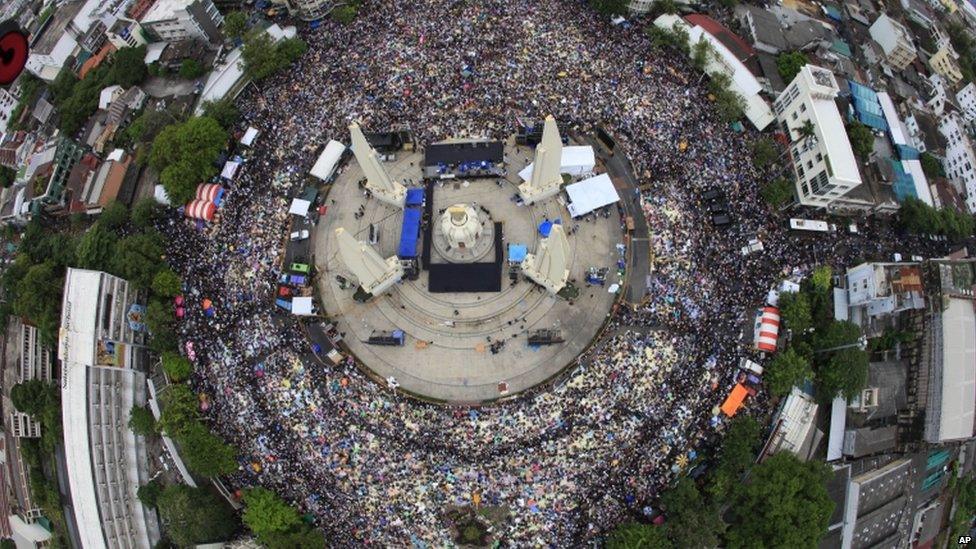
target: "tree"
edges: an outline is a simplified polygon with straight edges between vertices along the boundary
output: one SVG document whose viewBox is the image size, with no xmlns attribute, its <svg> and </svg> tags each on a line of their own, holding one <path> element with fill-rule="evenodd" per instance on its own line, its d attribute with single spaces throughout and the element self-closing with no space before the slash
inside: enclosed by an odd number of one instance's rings
<svg viewBox="0 0 976 549">
<path fill-rule="evenodd" d="M 75 87 L 79 80 L 70 68 L 65 67 L 61 69 L 55 79 L 48 87 L 53 103 L 57 105 L 62 103 L 72 95 Z"/>
<path fill-rule="evenodd" d="M 136 47 L 127 47 L 116 51 L 111 62 L 111 71 L 110 78 L 111 82 L 126 88 L 142 83 L 148 74 L 145 59 L 147 47 L 144 45 Z"/>
<path fill-rule="evenodd" d="M 150 158 L 150 164 L 160 175 L 163 186 L 173 203 L 179 204 L 191 200 L 195 195 L 196 185 L 218 173 L 214 163 L 227 141 L 227 133 L 214 119 L 207 117 L 194 117 L 181 124 L 168 126 L 162 130 L 154 142 Z"/>
<path fill-rule="evenodd" d="M 17 285 L 16 298 L 13 303 L 13 312 L 29 320 L 31 324 L 37 326 L 43 340 L 50 345 L 54 345 L 60 324 L 60 307 L 64 280 L 60 270 L 52 260 L 31 266 Z"/>
<path fill-rule="evenodd" d="M 272 548 L 288 548 L 295 547 L 305 549 L 325 549 L 326 546 L 325 539 L 321 531 L 312 528 L 307 525 L 303 524 L 296 529 L 285 533 L 272 533 L 262 536 L 261 540 L 265 546 Z"/>
<path fill-rule="evenodd" d="M 822 350 L 857 343 L 861 335 L 861 330 L 858 325 L 848 321 L 832 321 L 823 329 L 816 334 L 815 345 L 818 350 Z"/>
<path fill-rule="evenodd" d="M 732 519 L 726 537 L 726 546 L 732 549 L 739 549 L 763 547 L 815 547 L 826 531 L 834 505 L 827 493 L 825 484 L 831 473 L 824 464 L 814 461 L 804 463 L 788 452 L 780 452 L 753 468 L 750 479 L 736 490 L 733 502 L 729 509 Z"/>
<path fill-rule="evenodd" d="M 831 266 L 826 264 L 816 267 L 813 271 L 810 278 L 813 289 L 819 293 L 829 293 L 832 287 L 832 282 L 833 274 Z"/>
<path fill-rule="evenodd" d="M 848 126 L 847 130 L 851 145 L 853 150 L 862 160 L 866 160 L 870 156 L 874 149 L 874 135 L 870 128 L 859 122 L 855 121 Z"/>
<path fill-rule="evenodd" d="M 292 63 L 296 61 L 308 50 L 308 46 L 306 42 L 299 38 L 287 38 L 282 40 L 278 43 L 277 48 L 282 56 L 288 63 Z"/>
<path fill-rule="evenodd" d="M 16 171 L 8 167 L 4 166 L 0 166 L 0 187 L 7 188 L 11 186 L 14 182 L 16 178 Z"/>
<path fill-rule="evenodd" d="M 117 200 L 112 200 L 109 204 L 105 206 L 99 217 L 100 224 L 106 229 L 115 231 L 123 226 L 128 220 L 128 208 L 122 203 Z"/>
<path fill-rule="evenodd" d="M 781 397 L 789 394 L 793 386 L 801 383 L 806 379 L 812 377 L 813 373 L 809 361 L 798 353 L 791 347 L 775 356 L 766 369 L 764 379 L 765 384 L 772 395 Z"/>
<path fill-rule="evenodd" d="M 247 23 L 247 15 L 240 11 L 233 11 L 225 16 L 224 20 L 223 31 L 226 37 L 232 39 L 236 39 L 242 37 L 246 31 Z"/>
<path fill-rule="evenodd" d="M 174 352 L 167 352 L 162 354 L 161 360 L 163 369 L 171 379 L 178 382 L 186 379 L 192 372 L 193 368 L 192 364 L 189 360 Z"/>
<path fill-rule="evenodd" d="M 838 395 L 842 395 L 849 400 L 859 394 L 866 385 L 868 378 L 869 361 L 868 352 L 852 347 L 838 350 L 832 353 L 828 361 L 818 367 L 815 378 L 818 398 L 821 402 L 828 402 Z"/>
<path fill-rule="evenodd" d="M 180 447 L 180 453 L 188 468 L 199 475 L 210 477 L 229 474 L 237 470 L 236 453 L 235 449 L 224 442 L 199 421 L 193 421 L 186 425 L 175 438 Z"/>
<path fill-rule="evenodd" d="M 667 14 L 672 15 L 678 13 L 678 6 L 676 0 L 658 0 L 654 6 L 655 13 L 659 15 L 663 14 Z"/>
<path fill-rule="evenodd" d="M 816 137 L 815 126 L 811 120 L 807 119 L 797 128 L 797 131 L 801 140 L 805 141 L 814 139 Z"/>
<path fill-rule="evenodd" d="M 174 117 L 169 111 L 145 110 L 136 118 L 132 122 L 126 130 L 127 137 L 134 143 L 151 143 L 163 129 L 175 121 Z"/>
<path fill-rule="evenodd" d="M 183 79 L 190 80 L 196 79 L 204 75 L 207 72 L 200 62 L 191 58 L 187 58 L 182 61 L 179 70 L 179 77 Z"/>
<path fill-rule="evenodd" d="M 777 70 L 785 83 L 790 83 L 805 65 L 809 63 L 807 56 L 803 53 L 798 51 L 781 52 L 776 59 Z"/>
<path fill-rule="evenodd" d="M 690 477 L 681 477 L 676 484 L 662 495 L 661 502 L 666 514 L 667 520 L 664 525 L 666 535 L 676 547 L 718 547 L 719 537 L 724 528 L 717 507 L 706 501 Z"/>
<path fill-rule="evenodd" d="M 601 15 L 606 16 L 612 16 L 621 15 L 627 12 L 628 2 L 627 0 L 589 0 L 591 7 Z"/>
<path fill-rule="evenodd" d="M 199 413 L 199 406 L 197 397 L 186 384 L 175 384 L 167 387 L 160 396 L 161 410 L 160 417 L 156 427 L 160 433 L 175 438 L 179 436 L 187 429 L 189 424 L 198 423 Z"/>
<path fill-rule="evenodd" d="M 713 51 L 712 46 L 702 34 L 692 48 L 692 58 L 691 56 L 692 65 L 697 69 L 701 71 L 705 70 L 710 56 Z"/>
<path fill-rule="evenodd" d="M 153 480 L 148 483 L 139 487 L 137 490 L 137 497 L 142 503 L 148 507 L 153 508 L 157 506 L 158 499 L 163 489 L 162 485 L 157 480 Z"/>
<path fill-rule="evenodd" d="M 781 176 L 766 183 L 761 189 L 760 194 L 767 203 L 774 208 L 781 208 L 793 200 L 795 196 L 794 192 L 795 188 L 794 184 L 789 180 Z"/>
<path fill-rule="evenodd" d="M 179 276 L 171 269 L 167 267 L 156 274 L 153 279 L 151 287 L 154 293 L 163 297 L 173 297 L 179 294 L 181 291 L 182 282 Z"/>
<path fill-rule="evenodd" d="M 35 417 L 40 416 L 46 406 L 51 398 L 52 386 L 37 379 L 34 379 L 15 384 L 11 389 L 11 400 L 15 408 L 19 411 Z"/>
<path fill-rule="evenodd" d="M 178 340 L 175 331 L 175 320 L 173 306 L 158 299 L 150 299 L 145 316 L 146 325 L 151 335 L 150 348 L 157 353 L 175 350 L 178 346 Z"/>
<path fill-rule="evenodd" d="M 628 522 L 619 525 L 609 534 L 606 545 L 607 549 L 668 549 L 674 546 L 667 538 L 662 527 L 634 522 Z"/>
<path fill-rule="evenodd" d="M 161 214 L 161 208 L 158 202 L 154 198 L 148 197 L 140 200 L 135 204 L 131 212 L 131 220 L 134 226 L 140 229 L 145 229 L 151 226 L 155 220 L 159 218 Z"/>
<path fill-rule="evenodd" d="M 212 118 L 218 122 L 224 129 L 230 129 L 236 124 L 240 117 L 239 111 L 233 101 L 226 98 L 215 101 L 208 101 L 204 102 L 202 109 L 205 116 Z"/>
<path fill-rule="evenodd" d="M 353 5 L 342 5 L 333 9 L 330 15 L 332 19 L 344 25 L 347 25 L 354 21 L 358 14 L 358 7 Z"/>
<path fill-rule="evenodd" d="M 752 149 L 752 161 L 755 168 L 764 169 L 768 167 L 777 160 L 779 154 L 775 144 L 769 137 L 762 137 L 753 142 Z"/>
<path fill-rule="evenodd" d="M 270 36 L 262 30 L 254 30 L 244 37 L 241 54 L 244 64 L 245 73 L 256 81 L 264 79 L 284 67 L 287 63 L 282 54 Z"/>
<path fill-rule="evenodd" d="M 920 159 L 924 173 L 927 178 L 934 179 L 940 177 L 945 177 L 945 173 L 944 168 L 940 160 L 929 152 L 924 152 L 920 154 Z"/>
<path fill-rule="evenodd" d="M 716 464 L 711 475 L 710 492 L 720 500 L 724 500 L 730 492 L 731 488 L 739 483 L 742 476 L 752 465 L 755 461 L 761 433 L 761 427 L 755 419 L 747 415 L 739 414 L 731 422 L 728 430 L 723 440 Z"/>
<path fill-rule="evenodd" d="M 156 422 L 152 413 L 146 406 L 133 406 L 130 410 L 128 425 L 131 430 L 138 435 L 147 436 L 155 434 Z"/>
<path fill-rule="evenodd" d="M 812 326 L 812 315 L 811 308 L 808 296 L 802 292 L 782 292 L 780 296 L 778 305 L 780 310 L 781 316 L 785 324 L 794 334 L 799 335 L 808 331 Z"/>
<path fill-rule="evenodd" d="M 245 507 L 242 517 L 243 522 L 254 534 L 260 538 L 269 534 L 284 533 L 299 527 L 301 520 L 297 511 L 272 492 L 262 487 L 245 489 L 243 498 Z"/>
<path fill-rule="evenodd" d="M 231 538 L 239 526 L 233 511 L 225 501 L 208 490 L 201 488 L 193 488 L 183 485 L 169 485 L 157 497 L 157 507 L 163 523 L 168 525 L 167 534 L 173 542 L 182 547 L 186 547 L 213 542 L 225 541 Z"/>
<path fill-rule="evenodd" d="M 154 276 L 161 266 L 161 260 L 164 250 L 157 233 L 141 233 L 124 238 L 117 243 L 116 254 L 113 260 L 114 271 L 137 287 L 146 289 L 151 283 Z"/>
<path fill-rule="evenodd" d="M 108 271 L 111 266 L 116 244 L 118 239 L 115 233 L 104 228 L 100 222 L 96 222 L 93 226 L 80 237 L 76 252 L 76 263 L 80 268 Z"/>
</svg>

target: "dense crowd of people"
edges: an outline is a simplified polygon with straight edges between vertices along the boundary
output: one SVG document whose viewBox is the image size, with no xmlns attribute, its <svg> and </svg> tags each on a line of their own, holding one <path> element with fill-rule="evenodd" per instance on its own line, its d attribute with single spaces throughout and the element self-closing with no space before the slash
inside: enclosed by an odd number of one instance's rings
<svg viewBox="0 0 976 549">
<path fill-rule="evenodd" d="M 446 512 L 464 506 L 492 507 L 508 515 L 492 526 L 495 537 L 521 545 L 566 545 L 597 536 L 624 519 L 654 515 L 655 498 L 681 469 L 687 456 L 715 443 L 726 423 L 716 410 L 731 385 L 740 352 L 739 333 L 778 276 L 825 261 L 838 263 L 879 253 L 892 235 L 844 235 L 842 241 L 795 243 L 758 197 L 759 178 L 749 159 L 748 135 L 737 134 L 716 118 L 699 78 L 675 52 L 654 49 L 638 29 L 618 29 L 570 0 L 416 1 L 371 0 L 348 28 L 329 23 L 306 36 L 311 49 L 294 67 L 249 89 L 238 101 L 246 122 L 263 132 L 226 197 L 219 222 L 207 228 L 169 220 L 163 228 L 170 240 L 169 258 L 185 278 L 189 299 L 211 299 L 217 310 L 211 317 L 192 306 L 181 326 L 184 345 L 190 343 L 196 364 L 194 388 L 212 396 L 207 414 L 216 430 L 241 451 L 241 471 L 230 480 L 240 486 L 264 484 L 315 517 L 332 545 L 445 546 L 451 542 Z M 607 337 L 581 356 L 556 385 L 504 404 L 480 408 L 449 408 L 415 402 L 374 383 L 349 362 L 337 367 L 317 362 L 298 325 L 275 313 L 271 297 L 282 268 L 288 194 L 300 189 L 317 147 L 331 139 L 348 140 L 346 126 L 354 120 L 371 129 L 410 128 L 422 144 L 457 135 L 504 137 L 514 132 L 516 119 L 537 120 L 554 114 L 564 130 L 585 132 L 600 124 L 617 139 L 617 152 L 630 158 L 642 190 L 639 202 L 650 225 L 654 263 L 647 300 L 639 306 L 624 307 L 612 321 Z M 708 187 L 724 190 L 736 221 L 723 232 L 711 227 L 699 197 Z M 765 250 L 745 257 L 738 250 L 755 234 L 765 242 Z M 762 394 L 750 406 L 761 412 L 765 402 Z"/>
</svg>

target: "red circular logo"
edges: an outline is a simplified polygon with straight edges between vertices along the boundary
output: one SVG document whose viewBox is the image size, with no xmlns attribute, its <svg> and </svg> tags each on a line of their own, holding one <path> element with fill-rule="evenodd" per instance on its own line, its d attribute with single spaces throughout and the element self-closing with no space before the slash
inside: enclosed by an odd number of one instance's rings
<svg viewBox="0 0 976 549">
<path fill-rule="evenodd" d="M 28 56 L 28 43 L 27 36 L 11 21 L 0 23 L 0 85 L 8 85 L 16 79 L 25 67 Z"/>
</svg>

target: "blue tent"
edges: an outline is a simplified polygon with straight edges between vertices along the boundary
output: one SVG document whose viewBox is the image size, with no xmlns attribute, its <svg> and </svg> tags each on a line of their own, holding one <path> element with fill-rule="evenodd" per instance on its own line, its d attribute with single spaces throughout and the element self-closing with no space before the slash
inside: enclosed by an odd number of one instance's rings
<svg viewBox="0 0 976 549">
<path fill-rule="evenodd" d="M 548 237 L 551 231 L 552 226 L 553 222 L 549 220 L 545 220 L 540 224 L 538 228 L 539 232 L 542 237 Z"/>
<path fill-rule="evenodd" d="M 400 242 L 397 255 L 402 258 L 413 258 L 417 256 L 417 245 L 420 231 L 421 211 L 415 208 L 408 208 L 404 210 L 404 215 Z"/>
<path fill-rule="evenodd" d="M 527 246 L 520 244 L 509 244 L 508 253 L 509 261 L 514 263 L 518 263 L 522 262 L 525 258 L 527 254 Z"/>
<path fill-rule="evenodd" d="M 425 195 L 424 189 L 420 188 L 412 188 L 407 190 L 406 195 L 406 206 L 421 206 L 423 203 Z"/>
</svg>

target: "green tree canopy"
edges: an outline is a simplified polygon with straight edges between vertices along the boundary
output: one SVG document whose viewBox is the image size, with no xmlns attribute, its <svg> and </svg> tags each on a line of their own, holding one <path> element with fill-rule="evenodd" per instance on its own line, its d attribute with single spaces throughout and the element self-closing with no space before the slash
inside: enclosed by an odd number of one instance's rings
<svg viewBox="0 0 976 549">
<path fill-rule="evenodd" d="M 149 163 L 160 175 L 161 182 L 173 203 L 180 204 L 191 200 L 195 195 L 196 185 L 218 173 L 214 163 L 227 141 L 227 133 L 214 119 L 207 117 L 194 117 L 183 123 L 168 126 L 161 131 L 153 144 Z"/>
<path fill-rule="evenodd" d="M 789 84 L 805 65 L 809 63 L 807 56 L 803 53 L 798 51 L 781 52 L 776 58 L 777 69 L 781 77 L 785 83 Z"/>
<path fill-rule="evenodd" d="M 145 110 L 137 117 L 132 122 L 126 129 L 126 133 L 129 139 L 134 143 L 151 143 L 159 134 L 163 129 L 176 121 L 174 116 L 167 110 L 159 111 L 158 110 Z"/>
<path fill-rule="evenodd" d="M 272 39 L 265 31 L 255 29 L 244 37 L 241 55 L 246 73 L 255 80 L 261 80 L 273 74 L 285 66 L 287 62 L 284 58 Z"/>
<path fill-rule="evenodd" d="M 157 505 L 158 498 L 164 488 L 162 486 L 157 480 L 153 480 L 148 483 L 139 487 L 137 491 L 137 497 L 142 503 L 148 507 L 155 508 Z"/>
<path fill-rule="evenodd" d="M 205 101 L 202 107 L 204 115 L 217 121 L 223 128 L 228 130 L 236 124 L 240 117 L 239 111 L 233 101 L 226 98 L 215 101 Z"/>
<path fill-rule="evenodd" d="M 11 389 L 11 400 L 15 408 L 19 411 L 38 418 L 51 400 L 56 397 L 52 393 L 55 389 L 54 385 L 46 383 L 36 379 L 32 379 L 27 381 L 15 384 Z"/>
<path fill-rule="evenodd" d="M 115 231 L 122 227 L 128 220 L 129 216 L 127 207 L 122 203 L 116 200 L 112 200 L 109 204 L 105 206 L 99 217 L 99 221 L 104 228 Z"/>
<path fill-rule="evenodd" d="M 804 463 L 788 452 L 780 452 L 753 468 L 749 480 L 737 489 L 729 511 L 732 519 L 726 535 L 726 546 L 732 549 L 744 549 L 782 547 L 815 547 L 826 531 L 834 505 L 828 496 L 825 485 L 831 473 L 824 464 L 814 461 Z"/>
<path fill-rule="evenodd" d="M 132 223 L 139 229 L 145 229 L 151 226 L 153 222 L 160 218 L 162 214 L 162 209 L 159 203 L 153 198 L 148 197 L 140 200 L 134 205 L 131 214 Z"/>
<path fill-rule="evenodd" d="M 147 68 L 145 64 L 145 59 L 147 47 L 144 45 L 136 47 L 131 47 L 123 48 L 115 52 L 111 62 L 111 71 L 110 78 L 111 82 L 126 88 L 142 83 L 147 76 Z"/>
<path fill-rule="evenodd" d="M 147 436 L 155 434 L 156 422 L 152 413 L 146 406 L 133 406 L 130 410 L 128 425 L 131 430 L 138 435 Z"/>
<path fill-rule="evenodd" d="M 760 194 L 767 203 L 774 208 L 780 208 L 791 202 L 795 196 L 795 187 L 792 181 L 783 177 L 777 177 L 763 185 Z"/>
<path fill-rule="evenodd" d="M 274 493 L 262 487 L 245 489 L 244 498 L 245 509 L 242 516 L 243 523 L 259 538 L 271 534 L 288 532 L 299 527 L 301 523 L 301 519 L 297 511 Z"/>
<path fill-rule="evenodd" d="M 804 333 L 812 327 L 812 316 L 811 307 L 808 296 L 803 292 L 783 292 L 780 295 L 778 304 L 782 318 L 787 328 L 797 335 Z"/>
<path fill-rule="evenodd" d="M 177 348 L 178 343 L 175 331 L 175 319 L 172 305 L 159 299 L 150 299 L 146 313 L 146 325 L 151 335 L 150 348 L 157 353 L 171 351 Z"/>
<path fill-rule="evenodd" d="M 16 178 L 16 171 L 8 167 L 4 166 L 0 166 L 0 187 L 7 188 L 11 186 L 14 182 Z"/>
<path fill-rule="evenodd" d="M 161 360 L 163 369 L 170 378 L 177 382 L 185 380 L 192 372 L 193 368 L 192 364 L 189 360 L 174 352 L 167 352 L 162 354 Z"/>
<path fill-rule="evenodd" d="M 160 268 L 164 250 L 158 233 L 141 233 L 124 238 L 117 243 L 116 254 L 113 260 L 114 271 L 138 287 L 147 288 Z"/>
<path fill-rule="evenodd" d="M 817 350 L 821 350 L 850 344 L 857 343 L 862 333 L 858 325 L 848 321 L 832 321 L 822 330 L 816 334 L 814 343 Z"/>
<path fill-rule="evenodd" d="M 79 267 L 87 269 L 110 271 L 116 243 L 118 239 L 115 233 L 104 228 L 99 221 L 80 237 L 76 252 L 76 262 Z"/>
<path fill-rule="evenodd" d="M 64 281 L 63 270 L 59 269 L 52 260 L 31 266 L 17 285 L 16 298 L 13 303 L 13 312 L 27 319 L 38 328 L 44 341 L 50 345 L 54 345 L 60 324 L 61 302 Z"/>
<path fill-rule="evenodd" d="M 733 486 L 739 485 L 740 478 L 754 463 L 760 441 L 761 427 L 755 419 L 747 415 L 739 414 L 731 421 L 729 428 L 722 441 L 722 447 L 718 454 L 717 462 L 712 472 L 710 490 L 717 498 L 724 501 Z"/>
<path fill-rule="evenodd" d="M 167 267 L 155 274 L 151 286 L 153 292 L 158 295 L 164 297 L 173 297 L 180 293 L 182 282 L 179 276 L 171 269 Z"/>
<path fill-rule="evenodd" d="M 920 154 L 920 159 L 925 176 L 931 179 L 941 177 L 945 177 L 944 167 L 939 159 L 927 151 Z"/>
<path fill-rule="evenodd" d="M 289 63 L 292 63 L 296 61 L 308 50 L 308 46 L 306 42 L 299 38 L 286 38 L 281 41 L 277 47 L 281 56 Z"/>
<path fill-rule="evenodd" d="M 817 292 L 825 294 L 830 292 L 832 288 L 833 271 L 830 265 L 820 265 L 815 268 L 811 274 L 811 284 L 814 290 Z"/>
<path fill-rule="evenodd" d="M 161 405 L 161 413 L 157 426 L 160 433 L 175 438 L 185 431 L 188 425 L 198 422 L 199 416 L 199 407 L 198 398 L 186 384 L 175 384 L 167 387 L 162 393 L 159 398 Z"/>
<path fill-rule="evenodd" d="M 775 144 L 771 138 L 765 137 L 761 137 L 753 142 L 752 147 L 752 161 L 754 166 L 758 168 L 763 169 L 768 167 L 777 160 L 779 153 Z"/>
<path fill-rule="evenodd" d="M 353 22 L 358 14 L 358 7 L 355 5 L 343 5 L 335 7 L 330 14 L 330 17 L 341 24 L 347 25 Z"/>
<path fill-rule="evenodd" d="M 204 75 L 207 71 L 199 61 L 191 58 L 187 58 L 182 61 L 178 73 L 180 78 L 189 80 L 196 79 Z"/>
<path fill-rule="evenodd" d="M 157 497 L 157 507 L 163 523 L 168 525 L 167 534 L 179 547 L 186 547 L 213 542 L 226 541 L 233 536 L 238 527 L 238 522 L 228 504 L 209 490 L 201 488 L 193 488 L 183 485 L 169 485 Z"/>
<path fill-rule="evenodd" d="M 828 402 L 838 395 L 842 395 L 849 400 L 858 394 L 867 385 L 869 365 L 869 357 L 866 351 L 854 347 L 837 350 L 831 353 L 828 360 L 818 366 L 815 377 L 818 399 L 822 402 Z"/>
<path fill-rule="evenodd" d="M 191 471 L 203 476 L 210 477 L 228 474 L 237 470 L 236 453 L 233 447 L 225 443 L 202 423 L 198 421 L 194 421 L 187 424 L 175 438 L 180 447 L 180 454 Z"/>
<path fill-rule="evenodd" d="M 859 122 L 854 121 L 847 128 L 848 134 L 852 148 L 856 155 L 865 161 L 874 150 L 874 135 L 870 128 Z"/>
<path fill-rule="evenodd" d="M 784 396 L 790 393 L 793 386 L 801 384 L 804 380 L 813 376 L 813 372 L 808 360 L 799 354 L 791 347 L 775 356 L 764 372 L 764 381 L 771 394 L 775 396 Z"/>
<path fill-rule="evenodd" d="M 606 544 L 607 549 L 669 549 L 675 546 L 668 539 L 662 527 L 634 522 L 628 522 L 619 525 L 609 534 Z"/>
<path fill-rule="evenodd" d="M 627 12 L 628 4 L 628 0 L 589 0 L 590 4 L 594 10 L 601 15 L 606 16 L 613 16 L 625 14 Z"/>
<path fill-rule="evenodd" d="M 662 495 L 661 500 L 667 519 L 664 525 L 666 535 L 676 547 L 717 547 L 719 543 L 719 536 L 723 531 L 725 526 L 720 517 L 717 507 L 704 498 L 691 478 L 682 476 L 677 483 Z"/>
<path fill-rule="evenodd" d="M 227 14 L 224 18 L 223 32 L 227 38 L 234 39 L 242 37 L 246 31 L 247 21 L 247 15 L 240 11 L 235 10 Z"/>
</svg>

